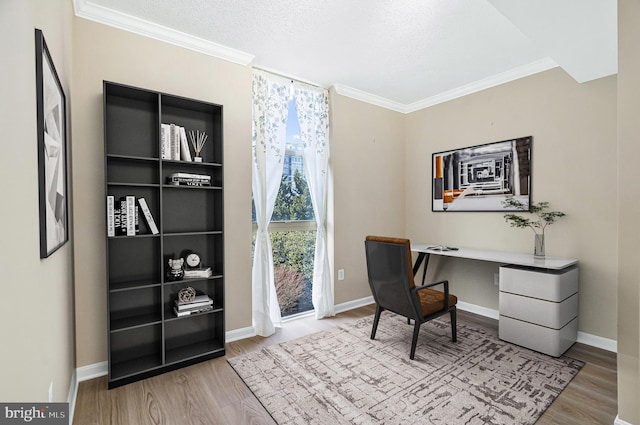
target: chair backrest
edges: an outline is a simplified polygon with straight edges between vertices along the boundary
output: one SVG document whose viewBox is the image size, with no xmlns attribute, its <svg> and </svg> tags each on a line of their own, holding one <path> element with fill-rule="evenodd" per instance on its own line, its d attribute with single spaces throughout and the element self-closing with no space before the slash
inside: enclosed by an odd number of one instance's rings
<svg viewBox="0 0 640 425">
<path fill-rule="evenodd" d="M 410 289 L 415 287 L 412 270 L 410 244 L 408 239 L 393 238 L 374 236 L 367 236 L 365 243 L 365 248 L 367 264 L 368 279 L 373 296 L 377 304 L 381 307 L 406 317 L 415 318 L 420 317 L 418 300 Z"/>
</svg>

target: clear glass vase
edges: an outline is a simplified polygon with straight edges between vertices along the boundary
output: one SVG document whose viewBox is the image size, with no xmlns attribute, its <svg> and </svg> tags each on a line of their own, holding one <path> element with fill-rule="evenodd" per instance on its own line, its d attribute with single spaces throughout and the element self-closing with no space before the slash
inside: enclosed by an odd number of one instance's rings
<svg viewBox="0 0 640 425">
<path fill-rule="evenodd" d="M 545 257 L 545 243 L 544 234 L 537 234 L 536 232 L 535 236 L 534 253 L 534 257 L 540 259 L 546 258 Z"/>
</svg>

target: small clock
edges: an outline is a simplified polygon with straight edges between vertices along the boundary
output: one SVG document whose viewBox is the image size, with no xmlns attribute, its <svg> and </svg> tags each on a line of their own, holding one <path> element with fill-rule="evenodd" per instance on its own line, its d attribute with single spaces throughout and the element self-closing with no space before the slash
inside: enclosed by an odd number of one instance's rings
<svg viewBox="0 0 640 425">
<path fill-rule="evenodd" d="M 186 263 L 187 267 L 192 268 L 196 268 L 200 267 L 201 263 L 201 261 L 200 257 L 197 253 L 191 252 L 186 257 Z"/>
</svg>

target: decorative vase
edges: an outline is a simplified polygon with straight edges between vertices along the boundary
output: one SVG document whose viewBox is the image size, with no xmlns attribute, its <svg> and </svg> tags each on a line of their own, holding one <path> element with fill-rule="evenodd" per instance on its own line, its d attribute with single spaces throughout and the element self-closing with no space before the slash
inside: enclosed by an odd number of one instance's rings
<svg viewBox="0 0 640 425">
<path fill-rule="evenodd" d="M 535 237 L 534 254 L 534 258 L 543 259 L 545 258 L 545 245 L 544 234 L 537 234 L 536 232 Z"/>
</svg>

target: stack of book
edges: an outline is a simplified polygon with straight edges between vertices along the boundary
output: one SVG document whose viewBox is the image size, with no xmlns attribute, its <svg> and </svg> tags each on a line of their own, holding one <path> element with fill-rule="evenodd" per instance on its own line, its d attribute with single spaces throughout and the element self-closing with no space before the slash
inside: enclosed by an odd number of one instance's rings
<svg viewBox="0 0 640 425">
<path fill-rule="evenodd" d="M 167 183 L 171 185 L 203 186 L 210 186 L 211 182 L 211 176 L 207 175 L 196 174 L 188 173 L 173 173 L 167 177 Z"/>
<path fill-rule="evenodd" d="M 124 196 L 117 199 L 113 196 L 109 195 L 107 198 L 107 236 L 111 237 L 120 235 L 133 236 L 140 233 L 138 204 L 136 205 L 136 196 Z M 150 234 L 159 234 L 158 228 L 147 204 L 145 198 L 138 198 L 137 201 L 141 209 Z"/>
<path fill-rule="evenodd" d="M 161 123 L 161 133 L 162 149 L 161 153 L 162 159 L 173 160 L 192 161 L 192 159 L 184 127 L 179 126 L 175 124 Z"/>
<path fill-rule="evenodd" d="M 211 276 L 212 276 L 212 271 L 210 267 L 204 267 L 206 268 L 185 269 L 184 274 L 184 278 L 207 278 Z"/>
<path fill-rule="evenodd" d="M 192 301 L 186 302 L 182 302 L 176 299 L 175 302 L 174 311 L 177 317 L 181 317 L 213 310 L 213 300 L 209 296 L 205 295 L 196 295 Z"/>
</svg>

